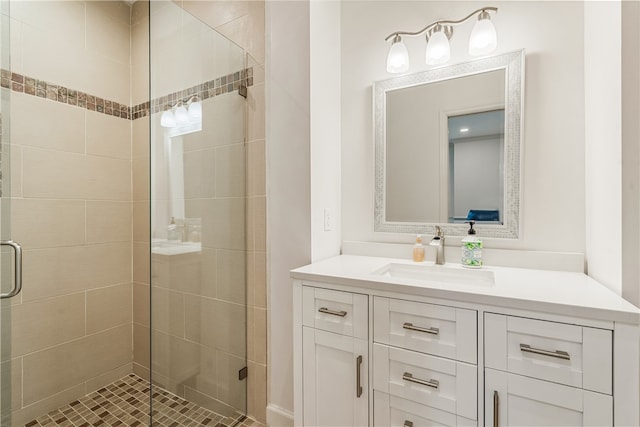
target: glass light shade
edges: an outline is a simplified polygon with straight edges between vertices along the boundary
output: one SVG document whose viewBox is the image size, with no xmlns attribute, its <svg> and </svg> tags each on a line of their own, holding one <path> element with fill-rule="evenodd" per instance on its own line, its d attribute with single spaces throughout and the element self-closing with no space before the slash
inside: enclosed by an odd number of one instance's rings
<svg viewBox="0 0 640 427">
<path fill-rule="evenodd" d="M 387 58 L 387 72 L 392 73 L 400 73 L 408 71 L 409 67 L 409 57 L 407 48 L 401 40 L 399 36 L 396 36 L 390 49 Z"/>
<path fill-rule="evenodd" d="M 474 56 L 491 53 L 497 48 L 497 36 L 495 27 L 488 16 L 483 18 L 481 15 L 475 24 L 469 39 L 469 54 Z"/>
<path fill-rule="evenodd" d="M 434 65 L 446 63 L 450 58 L 450 46 L 448 38 L 443 31 L 434 31 L 429 38 L 426 49 L 426 65 Z"/>
<path fill-rule="evenodd" d="M 191 118 L 195 120 L 198 120 L 202 118 L 202 107 L 201 102 L 197 101 L 192 101 L 189 106 L 188 109 L 188 113 Z"/>
<path fill-rule="evenodd" d="M 162 127 L 171 128 L 176 126 L 176 120 L 172 111 L 171 110 L 167 110 L 162 113 L 161 117 L 161 121 L 160 123 Z"/>
<path fill-rule="evenodd" d="M 189 123 L 190 119 L 187 110 L 184 106 L 181 106 L 176 109 L 175 114 L 175 120 L 178 126 L 179 125 L 185 125 Z"/>
</svg>

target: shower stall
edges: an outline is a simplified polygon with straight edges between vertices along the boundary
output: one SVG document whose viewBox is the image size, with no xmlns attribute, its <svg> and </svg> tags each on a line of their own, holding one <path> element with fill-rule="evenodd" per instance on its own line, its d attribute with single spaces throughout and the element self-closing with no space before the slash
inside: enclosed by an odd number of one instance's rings
<svg viewBox="0 0 640 427">
<path fill-rule="evenodd" d="M 0 121 L 1 127 L 0 292 L 0 426 L 79 425 L 247 425 L 248 265 L 254 259 L 252 242 L 247 231 L 251 200 L 247 191 L 247 94 L 253 84 L 254 70 L 244 49 L 172 1 L 0 1 Z"/>
</svg>

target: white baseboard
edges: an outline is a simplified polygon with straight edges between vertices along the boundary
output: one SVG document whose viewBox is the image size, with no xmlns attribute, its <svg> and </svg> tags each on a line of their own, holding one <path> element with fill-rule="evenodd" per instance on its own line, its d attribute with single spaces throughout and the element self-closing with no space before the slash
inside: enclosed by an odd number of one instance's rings
<svg viewBox="0 0 640 427">
<path fill-rule="evenodd" d="M 269 404 L 267 407 L 267 426 L 272 427 L 292 427 L 294 424 L 294 417 L 293 413 L 280 407 L 275 405 Z"/>
</svg>

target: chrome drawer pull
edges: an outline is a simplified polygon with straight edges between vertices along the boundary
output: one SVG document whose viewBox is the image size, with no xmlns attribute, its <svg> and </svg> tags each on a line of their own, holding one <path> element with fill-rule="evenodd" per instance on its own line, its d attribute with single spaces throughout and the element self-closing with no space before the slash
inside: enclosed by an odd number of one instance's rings
<svg viewBox="0 0 640 427">
<path fill-rule="evenodd" d="M 363 356 L 359 355 L 356 359 L 356 398 L 360 398 L 363 392 L 363 389 L 361 381 L 361 369 L 363 360 Z"/>
<path fill-rule="evenodd" d="M 403 324 L 403 328 L 406 329 L 436 335 L 440 334 L 439 333 L 439 328 L 432 327 L 430 328 L 426 328 L 415 326 L 412 323 L 406 322 Z"/>
<path fill-rule="evenodd" d="M 424 380 L 416 378 L 414 378 L 412 374 L 407 372 L 406 371 L 403 375 L 402 379 L 407 381 L 437 389 L 439 388 L 439 381 L 435 380 Z"/>
<path fill-rule="evenodd" d="M 413 427 L 413 425 L 414 425 L 412 421 L 406 420 L 405 419 L 403 426 L 406 427 Z"/>
<path fill-rule="evenodd" d="M 347 314 L 347 312 L 345 311 L 337 311 L 331 310 L 325 307 L 323 307 L 318 310 L 321 313 L 328 314 L 341 317 L 345 317 Z"/>
<path fill-rule="evenodd" d="M 533 348 L 526 344 L 520 344 L 520 350 L 523 352 L 532 353 L 552 357 L 561 359 L 566 360 L 570 360 L 570 356 L 568 352 L 558 350 L 554 351 L 550 351 L 541 349 Z"/>
<path fill-rule="evenodd" d="M 493 427 L 499 427 L 499 398 L 498 391 L 494 390 L 493 395 Z"/>
</svg>

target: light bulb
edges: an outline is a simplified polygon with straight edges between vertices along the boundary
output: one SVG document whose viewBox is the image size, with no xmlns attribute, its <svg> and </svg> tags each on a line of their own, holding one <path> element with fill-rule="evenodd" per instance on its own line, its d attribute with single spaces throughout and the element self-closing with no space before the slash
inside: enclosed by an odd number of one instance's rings
<svg viewBox="0 0 640 427">
<path fill-rule="evenodd" d="M 188 113 L 186 108 L 182 105 L 176 109 L 175 114 L 175 120 L 177 124 L 181 126 L 184 125 L 188 124 L 190 121 Z"/>
<path fill-rule="evenodd" d="M 469 54 L 474 56 L 491 53 L 497 48 L 497 37 L 496 30 L 489 16 L 488 12 L 484 11 L 478 16 L 478 20 L 475 24 L 470 36 L 469 43 Z"/>
<path fill-rule="evenodd" d="M 171 128 L 176 126 L 176 120 L 171 110 L 167 110 L 163 112 L 161 116 L 161 120 L 160 124 L 162 127 Z"/>
<path fill-rule="evenodd" d="M 188 109 L 188 113 L 191 119 L 196 121 L 202 118 L 202 106 L 201 102 L 197 101 L 192 101 L 189 105 Z"/>
<path fill-rule="evenodd" d="M 442 64 L 448 61 L 450 57 L 450 48 L 449 41 L 441 25 L 437 25 L 428 39 L 426 50 L 426 65 L 433 65 Z"/>
<path fill-rule="evenodd" d="M 402 41 L 400 36 L 396 35 L 393 40 L 393 42 L 388 54 L 387 59 L 387 72 L 392 73 L 400 73 L 408 71 L 409 67 L 409 58 L 408 51 L 406 47 Z"/>
</svg>

